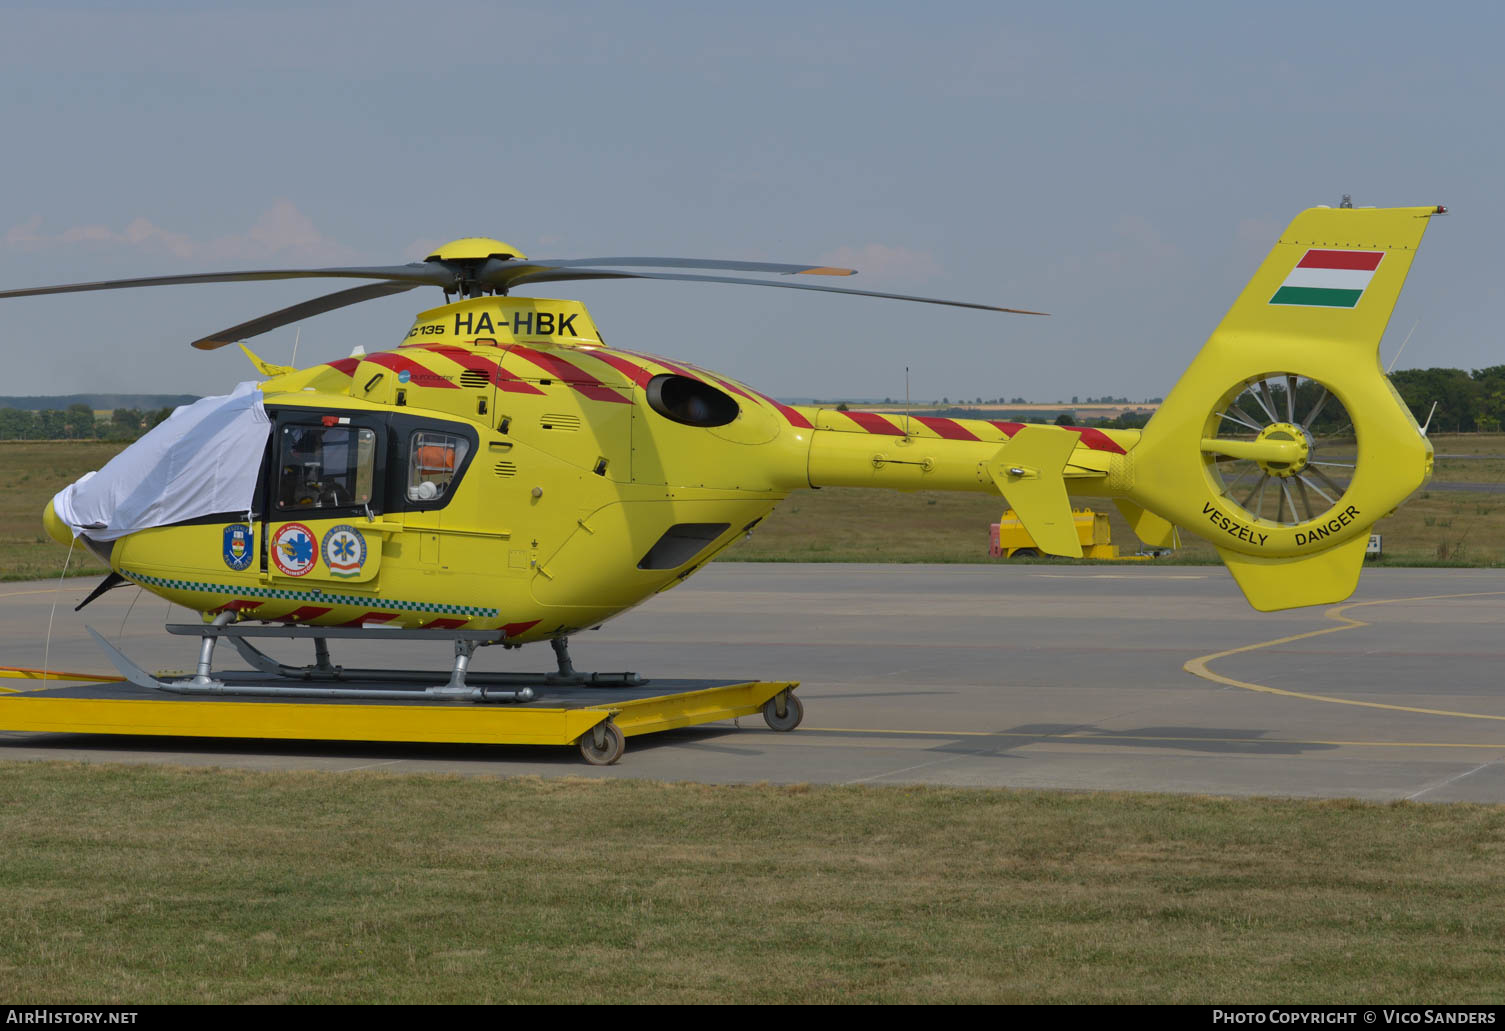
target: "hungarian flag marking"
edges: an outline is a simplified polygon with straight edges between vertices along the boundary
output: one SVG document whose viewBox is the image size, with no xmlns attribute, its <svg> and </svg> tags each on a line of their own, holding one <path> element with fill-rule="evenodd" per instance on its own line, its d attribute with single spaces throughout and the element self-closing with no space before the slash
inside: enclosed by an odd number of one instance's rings
<svg viewBox="0 0 1505 1031">
<path fill-rule="evenodd" d="M 1355 308 L 1384 257 L 1384 251 L 1314 249 L 1307 251 L 1270 300 L 1269 304 L 1339 308 Z"/>
</svg>

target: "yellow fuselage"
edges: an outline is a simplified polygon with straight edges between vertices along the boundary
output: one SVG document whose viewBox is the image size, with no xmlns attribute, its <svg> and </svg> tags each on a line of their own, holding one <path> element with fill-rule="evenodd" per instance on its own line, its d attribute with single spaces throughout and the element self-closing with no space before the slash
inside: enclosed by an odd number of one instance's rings
<svg viewBox="0 0 1505 1031">
<path fill-rule="evenodd" d="M 986 465 L 1017 430 L 1017 424 L 842 411 L 783 405 L 734 380 L 669 360 L 604 346 L 580 303 L 530 298 L 484 297 L 423 312 L 399 348 L 296 371 L 270 368 L 262 389 L 274 423 L 261 502 L 251 520 L 240 514 L 135 532 L 115 543 L 109 557 L 115 571 L 168 599 L 208 614 L 232 607 L 244 618 L 332 624 L 501 630 L 516 644 L 592 627 L 687 577 L 763 519 L 793 489 L 828 485 L 997 492 Z M 294 466 L 277 449 L 288 427 L 331 424 L 368 428 L 374 480 L 359 498 L 330 495 L 284 511 L 276 476 Z M 1138 433 L 1052 430 L 1077 439 L 1066 473 L 1076 494 L 1104 494 Z M 695 425 L 666 416 L 650 397 L 655 378 L 702 384 L 736 403 L 734 416 L 718 425 Z M 442 504 L 417 500 L 421 444 L 435 438 L 430 430 L 465 439 L 460 467 Z M 285 562 L 269 551 L 304 548 Z"/>
</svg>

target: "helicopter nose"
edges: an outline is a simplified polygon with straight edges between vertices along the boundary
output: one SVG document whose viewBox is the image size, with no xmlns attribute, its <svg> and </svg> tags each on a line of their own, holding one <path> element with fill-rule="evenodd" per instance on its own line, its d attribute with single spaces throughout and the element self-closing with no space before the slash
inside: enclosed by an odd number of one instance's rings
<svg viewBox="0 0 1505 1031">
<path fill-rule="evenodd" d="M 52 501 L 49 500 L 42 517 L 44 527 L 51 538 L 63 545 L 71 545 L 74 539 L 70 528 L 66 526 L 57 514 Z"/>
</svg>

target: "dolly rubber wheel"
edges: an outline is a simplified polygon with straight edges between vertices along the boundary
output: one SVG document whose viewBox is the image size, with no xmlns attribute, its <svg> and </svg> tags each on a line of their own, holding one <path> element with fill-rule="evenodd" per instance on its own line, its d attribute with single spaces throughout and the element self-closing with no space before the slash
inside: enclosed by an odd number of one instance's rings
<svg viewBox="0 0 1505 1031">
<path fill-rule="evenodd" d="M 766 722 L 771 729 L 782 732 L 792 731 L 801 724 L 804 713 L 803 706 L 799 698 L 788 692 L 783 692 L 768 700 L 763 707 L 762 714 Z M 784 705 L 785 713 L 781 716 L 778 711 L 779 703 L 782 698 Z"/>
<path fill-rule="evenodd" d="M 592 765 L 602 766 L 616 763 L 625 751 L 625 736 L 613 721 L 607 720 L 586 732 L 579 740 L 579 747 L 582 755 L 586 762 Z"/>
</svg>

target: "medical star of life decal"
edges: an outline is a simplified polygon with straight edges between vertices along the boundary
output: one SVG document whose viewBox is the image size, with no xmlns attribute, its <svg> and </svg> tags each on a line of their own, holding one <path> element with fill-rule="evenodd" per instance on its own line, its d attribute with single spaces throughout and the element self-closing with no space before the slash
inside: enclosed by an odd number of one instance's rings
<svg viewBox="0 0 1505 1031">
<path fill-rule="evenodd" d="M 317 548 L 317 537 L 308 527 L 300 523 L 288 523 L 277 529 L 271 539 L 269 550 L 276 568 L 285 575 L 297 577 L 307 574 L 314 567 Z"/>
<path fill-rule="evenodd" d="M 355 527 L 342 523 L 330 529 L 325 534 L 322 551 L 325 564 L 333 576 L 343 578 L 353 578 L 359 575 L 367 557 L 367 546 L 363 536 Z"/>
</svg>

